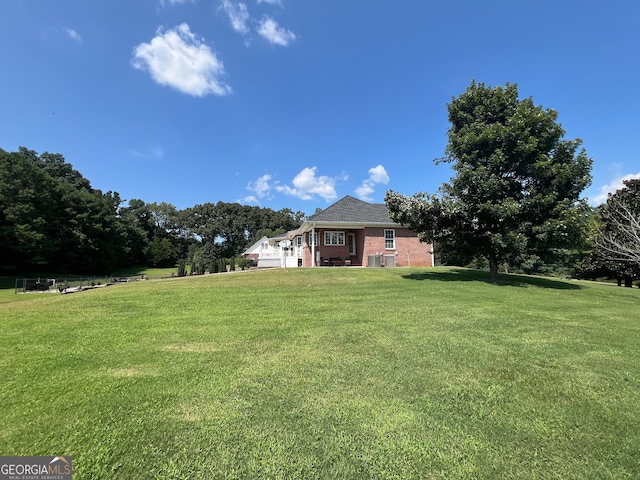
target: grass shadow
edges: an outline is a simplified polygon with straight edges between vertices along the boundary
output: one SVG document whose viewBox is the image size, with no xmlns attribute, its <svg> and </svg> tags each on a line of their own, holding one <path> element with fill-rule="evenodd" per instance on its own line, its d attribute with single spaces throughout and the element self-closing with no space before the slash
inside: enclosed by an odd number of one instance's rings
<svg viewBox="0 0 640 480">
<path fill-rule="evenodd" d="M 491 282 L 489 273 L 485 271 L 461 268 L 454 268 L 441 271 L 436 270 L 402 275 L 404 279 L 417 281 L 430 280 L 449 282 L 480 282 L 489 283 L 499 286 L 521 287 L 534 286 L 545 288 L 563 290 L 578 290 L 585 287 L 564 281 L 545 277 L 537 277 L 528 275 L 508 274 L 501 274 L 498 282 Z"/>
</svg>

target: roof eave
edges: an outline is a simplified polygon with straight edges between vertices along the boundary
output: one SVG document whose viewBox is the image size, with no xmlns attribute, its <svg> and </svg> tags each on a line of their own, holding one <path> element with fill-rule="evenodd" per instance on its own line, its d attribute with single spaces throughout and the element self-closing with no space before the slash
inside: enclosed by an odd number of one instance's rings
<svg viewBox="0 0 640 480">
<path fill-rule="evenodd" d="M 307 221 L 298 229 L 297 234 L 301 234 L 310 231 L 314 228 L 319 229 L 324 229 L 329 228 L 334 229 L 338 228 L 345 229 L 363 229 L 369 227 L 379 227 L 402 228 L 402 225 L 391 221 L 387 222 L 350 222 L 328 221 Z"/>
</svg>

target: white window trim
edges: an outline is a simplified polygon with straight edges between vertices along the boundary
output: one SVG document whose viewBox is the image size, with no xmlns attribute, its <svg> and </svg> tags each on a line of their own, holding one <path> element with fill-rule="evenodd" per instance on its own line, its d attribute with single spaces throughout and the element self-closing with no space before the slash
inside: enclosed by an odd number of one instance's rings
<svg viewBox="0 0 640 480">
<path fill-rule="evenodd" d="M 396 239 L 395 230 L 393 229 L 384 229 L 384 234 L 385 250 L 395 250 L 396 248 Z M 392 246 L 390 247 L 387 246 L 387 241 L 390 241 L 388 240 L 392 241 Z M 392 232 L 390 238 L 387 237 L 387 232 Z"/>
<path fill-rule="evenodd" d="M 345 231 L 324 231 L 324 246 L 345 246 Z M 331 242 L 333 235 L 336 235 L 336 243 Z M 330 241 L 327 242 L 328 237 Z"/>
<path fill-rule="evenodd" d="M 308 239 L 308 245 L 311 245 L 312 243 L 312 239 L 314 240 L 313 244 L 314 246 L 318 246 L 318 236 L 317 232 L 310 232 L 309 231 L 307 241 Z"/>
</svg>

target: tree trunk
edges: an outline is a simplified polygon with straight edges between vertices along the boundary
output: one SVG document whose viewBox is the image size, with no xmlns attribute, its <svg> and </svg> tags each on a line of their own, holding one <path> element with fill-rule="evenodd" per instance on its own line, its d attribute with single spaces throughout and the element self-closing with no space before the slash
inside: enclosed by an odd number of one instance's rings
<svg viewBox="0 0 640 480">
<path fill-rule="evenodd" d="M 496 282 L 499 280 L 498 271 L 498 265 L 497 258 L 492 255 L 488 257 L 489 264 L 490 276 L 491 282 Z"/>
</svg>

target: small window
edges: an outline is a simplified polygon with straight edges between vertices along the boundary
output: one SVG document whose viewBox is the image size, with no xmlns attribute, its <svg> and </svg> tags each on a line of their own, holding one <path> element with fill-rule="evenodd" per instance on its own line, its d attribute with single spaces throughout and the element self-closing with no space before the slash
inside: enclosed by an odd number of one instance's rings
<svg viewBox="0 0 640 480">
<path fill-rule="evenodd" d="M 330 246 L 341 246 L 345 245 L 345 236 L 344 232 L 340 232 L 324 231 L 324 244 Z"/>
<path fill-rule="evenodd" d="M 296 237 L 295 238 L 295 244 L 298 248 L 299 247 L 302 245 L 302 236 L 298 236 Z"/>
<path fill-rule="evenodd" d="M 312 233 L 310 232 L 309 231 L 307 241 L 308 245 L 310 245 L 313 243 L 314 246 L 318 246 L 318 237 L 317 232 Z"/>
<path fill-rule="evenodd" d="M 395 249 L 395 230 L 390 229 L 386 229 L 384 232 L 385 245 L 385 249 Z"/>
</svg>

